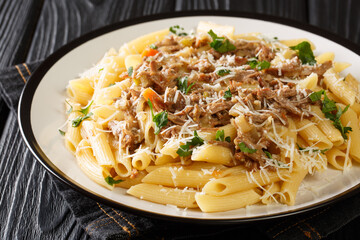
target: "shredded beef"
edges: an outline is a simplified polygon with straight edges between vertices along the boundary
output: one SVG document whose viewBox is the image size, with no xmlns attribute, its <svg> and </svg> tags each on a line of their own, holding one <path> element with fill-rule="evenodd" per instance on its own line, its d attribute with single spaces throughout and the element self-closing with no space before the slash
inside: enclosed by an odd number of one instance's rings
<svg viewBox="0 0 360 240">
<path fill-rule="evenodd" d="M 213 102 L 214 103 L 209 103 L 207 107 L 207 111 L 211 114 L 215 114 L 221 111 L 225 110 L 229 110 L 235 103 L 231 101 L 226 101 L 222 99 L 221 101 Z"/>
<path fill-rule="evenodd" d="M 248 117 L 251 118 L 252 122 L 259 124 L 262 120 L 266 120 L 270 115 L 276 119 L 280 116 L 284 122 L 286 118 L 285 114 L 291 114 L 297 116 L 303 116 L 308 117 L 310 116 L 307 110 L 307 106 L 314 104 L 307 96 L 312 92 L 307 89 L 302 91 L 295 88 L 295 87 L 284 86 L 280 88 L 273 90 L 269 88 L 264 88 L 252 90 L 247 90 L 243 92 L 246 96 L 244 98 L 244 102 L 252 106 L 260 104 L 261 109 L 268 109 L 269 105 L 273 109 L 273 113 L 263 113 L 264 116 L 253 114 L 244 114 Z M 267 105 L 268 106 L 264 106 L 264 98 Z"/>
<path fill-rule="evenodd" d="M 173 113 L 177 110 L 181 110 L 185 108 L 186 105 L 184 97 L 179 92 L 178 94 L 177 92 L 178 96 L 175 103 L 175 97 L 177 91 L 177 87 L 173 87 L 175 88 L 169 88 L 167 89 L 166 102 L 165 101 L 166 108 L 169 112 Z"/>
<path fill-rule="evenodd" d="M 182 126 L 186 121 L 184 117 L 184 115 L 180 116 L 172 114 L 173 113 L 168 113 L 168 121 L 169 119 L 172 123 Z"/>
<path fill-rule="evenodd" d="M 291 78 L 295 78 L 297 77 L 304 78 L 314 72 L 320 76 L 320 77 L 332 66 L 332 62 L 328 61 L 324 63 L 317 66 L 312 66 L 302 65 L 300 61 L 296 56 L 295 58 L 293 58 L 291 62 L 286 64 L 283 64 L 283 66 L 278 68 L 272 67 L 265 70 L 266 72 L 267 73 L 275 76 L 279 76 L 279 77 L 283 76 Z"/>
<path fill-rule="evenodd" d="M 129 148 L 130 151 L 134 151 L 138 146 L 141 142 L 143 138 L 143 136 L 139 130 L 139 126 L 137 121 L 134 117 L 130 115 L 125 115 L 127 116 L 125 120 L 123 121 L 119 121 L 113 120 L 108 123 L 108 127 L 112 132 L 116 139 L 117 138 L 120 142 L 121 140 L 122 147 L 127 148 Z"/>
</svg>

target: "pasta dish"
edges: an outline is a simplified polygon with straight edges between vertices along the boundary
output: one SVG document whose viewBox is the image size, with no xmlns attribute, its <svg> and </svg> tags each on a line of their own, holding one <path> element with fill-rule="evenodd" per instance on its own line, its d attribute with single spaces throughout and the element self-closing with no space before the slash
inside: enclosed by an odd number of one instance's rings
<svg viewBox="0 0 360 240">
<path fill-rule="evenodd" d="M 201 21 L 194 32 L 188 32 L 178 25 L 142 36 L 122 46 L 119 51 L 111 48 L 98 63 L 75 79 L 69 81 L 67 88 L 68 97 L 65 101 L 67 118 L 66 130 L 59 129 L 65 140 L 66 147 L 73 153 L 80 168 L 90 179 L 111 190 L 115 187 L 128 188 L 127 193 L 143 200 L 185 208 L 198 208 L 204 212 L 218 212 L 242 208 L 249 205 L 278 203 L 294 205 L 298 189 L 305 176 L 329 167 L 344 171 L 360 160 L 360 148 L 356 146 L 360 141 L 359 119 L 360 111 L 358 82 L 351 74 L 343 75 L 342 71 L 349 67 L 350 63 L 334 61 L 334 53 L 326 52 L 314 57 L 314 44 L 308 39 L 283 40 L 258 33 L 234 34 L 236 28 Z"/>
</svg>

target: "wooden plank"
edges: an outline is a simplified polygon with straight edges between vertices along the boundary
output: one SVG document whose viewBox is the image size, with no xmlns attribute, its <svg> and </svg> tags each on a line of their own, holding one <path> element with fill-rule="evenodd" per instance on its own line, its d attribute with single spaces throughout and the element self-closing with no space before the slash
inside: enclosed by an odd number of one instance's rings
<svg viewBox="0 0 360 240">
<path fill-rule="evenodd" d="M 1 212 L 0 210 L 1 227 L 1 231 L 0 239 L 60 239 L 87 238 L 87 236 L 78 224 L 61 197 L 56 191 L 50 179 L 49 174 L 45 172 L 44 168 L 34 159 L 21 138 L 15 114 L 11 112 L 3 136 L 11 136 L 11 139 L 3 137 L 0 143 L 0 187 L 1 191 L 0 200 Z M 7 156 L 12 156 L 11 160 Z"/>
<path fill-rule="evenodd" d="M 0 33 L 1 31 L 0 40 L 0 68 L 20 63 L 25 60 L 26 55 L 31 42 L 32 35 L 34 31 L 42 5 L 42 1 L 31 0 L 27 1 L 14 1 L 0 0 Z"/>
<path fill-rule="evenodd" d="M 244 0 L 240 1 L 236 0 L 200 0 L 196 1 L 188 0 L 176 0 L 175 11 L 188 10 L 208 10 L 215 9 L 236 11 L 243 12 L 250 12 L 267 14 L 269 15 L 283 17 L 304 22 L 307 21 L 307 8 L 306 1 L 299 1 L 277 0 Z"/>
<path fill-rule="evenodd" d="M 331 32 L 335 33 L 352 41 L 355 43 L 360 44 L 360 21 L 359 17 L 360 7 L 360 1 L 356 0 L 332 0 L 334 1 L 320 0 L 314 1 L 308 0 L 309 8 L 309 22 L 314 25 L 327 30 Z"/>
<path fill-rule="evenodd" d="M 0 180 L 1 178 L 0 189 L 3 194 L 0 197 L 0 205 L 4 206 L 0 212 L 0 220 L 2 218 L 0 239 L 14 239 L 18 238 L 33 239 L 85 239 L 90 238 L 75 220 L 68 207 L 51 182 L 50 176 L 45 170 L 32 156 L 23 143 L 18 146 L 21 136 L 17 127 L 15 114 L 11 114 L 6 127 L 6 131 L 3 135 L 3 140 L 0 144 Z M 26 61 L 34 61 L 44 58 L 63 45 L 77 37 L 87 32 L 115 22 L 140 16 L 168 11 L 172 11 L 174 7 L 172 2 L 163 0 L 119 1 L 114 0 L 98 1 L 83 0 L 79 1 L 57 0 L 49 0 L 44 2 L 27 57 Z M 11 137 L 12 141 L 4 141 Z M 7 156 L 14 156 L 11 160 Z"/>
<path fill-rule="evenodd" d="M 162 0 L 142 0 L 132 1 L 122 0 L 118 1 L 114 0 L 98 1 L 83 0 L 79 1 L 55 0 L 45 2 L 34 37 L 27 60 L 32 61 L 44 58 L 54 51 L 68 42 L 90 31 L 112 23 L 141 16 L 170 11 L 174 8 L 172 1 Z"/>
<path fill-rule="evenodd" d="M 2 134 L 4 129 L 5 123 L 6 123 L 9 112 L 9 108 L 6 105 L 4 101 L 0 98 L 0 137 Z"/>
<path fill-rule="evenodd" d="M 30 156 L 30 152 L 22 145 L 14 144 L 20 141 L 19 131 L 16 125 L 16 117 L 11 113 L 6 130 L 0 143 L 0 189 L 3 194 L 0 197 L 0 204 L 3 208 L 0 212 L 0 218 L 2 222 L 0 227 L 1 231 L 0 239 L 87 239 L 88 235 L 80 228 L 63 200 L 51 183 L 49 176 L 41 166 Z M 138 16 L 174 10 L 209 9 L 229 9 L 239 11 L 251 11 L 287 17 L 298 20 L 307 21 L 304 11 L 305 7 L 303 1 L 289 3 L 285 0 L 275 1 L 256 0 L 232 1 L 228 0 L 224 1 L 211 0 L 203 1 L 169 1 L 163 0 L 119 1 L 111 0 L 101 1 L 80 0 L 76 1 L 66 0 L 47 0 L 42 8 L 40 18 L 32 40 L 27 60 L 32 61 L 44 58 L 69 41 L 89 31 L 114 22 Z M 15 137 L 9 142 L 5 143 L 3 139 L 8 139 L 10 135 Z M 11 155 L 16 156 L 11 160 L 4 157 Z M 5 4 L 1 2 L 0 9 Z M 23 161 L 29 157 L 30 161 Z M 276 5 L 278 1 L 280 8 Z"/>
<path fill-rule="evenodd" d="M 12 1 L 0 0 L 0 65 L 0 69 L 19 63 L 24 61 L 29 47 L 32 34 L 36 26 L 37 19 L 42 5 L 42 1 L 31 0 L 27 1 Z M 4 126 L 8 116 L 9 110 L 2 99 L 0 97 L 0 137 L 3 131 Z"/>
</svg>

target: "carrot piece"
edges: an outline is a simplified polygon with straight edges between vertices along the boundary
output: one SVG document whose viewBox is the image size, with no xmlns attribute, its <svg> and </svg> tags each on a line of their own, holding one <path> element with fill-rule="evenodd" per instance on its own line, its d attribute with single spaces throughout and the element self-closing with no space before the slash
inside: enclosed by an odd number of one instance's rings
<svg viewBox="0 0 360 240">
<path fill-rule="evenodd" d="M 146 88 L 143 92 L 143 94 L 142 94 L 146 101 L 150 100 L 156 109 L 159 110 L 159 108 L 162 109 L 166 108 L 165 107 L 165 105 L 161 97 L 151 88 Z"/>
<path fill-rule="evenodd" d="M 151 56 L 155 56 L 159 51 L 155 49 L 150 48 L 146 48 L 142 53 L 142 57 L 146 57 L 144 56 L 148 57 Z"/>
</svg>

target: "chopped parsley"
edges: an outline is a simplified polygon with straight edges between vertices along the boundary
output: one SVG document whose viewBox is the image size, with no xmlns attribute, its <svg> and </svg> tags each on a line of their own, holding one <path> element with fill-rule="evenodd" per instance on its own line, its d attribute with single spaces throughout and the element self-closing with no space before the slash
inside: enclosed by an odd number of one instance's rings
<svg viewBox="0 0 360 240">
<path fill-rule="evenodd" d="M 231 140 L 230 136 L 225 137 L 225 133 L 224 130 L 217 130 L 215 138 L 216 141 L 220 141 L 224 142 L 225 141 L 230 143 L 231 141 Z"/>
<path fill-rule="evenodd" d="M 65 132 L 60 129 L 58 129 L 59 133 L 63 136 L 65 136 Z"/>
<path fill-rule="evenodd" d="M 154 134 L 157 135 L 160 133 L 161 128 L 167 125 L 168 121 L 168 115 L 167 111 L 163 111 L 155 115 L 154 116 L 153 109 L 153 105 L 149 98 L 148 103 L 148 104 L 150 108 L 152 116 L 152 119 L 155 124 L 155 130 Z"/>
<path fill-rule="evenodd" d="M 231 51 L 233 51 L 237 48 L 227 39 L 224 38 L 226 37 L 220 37 L 211 30 L 208 33 L 211 37 L 213 41 L 210 44 L 211 47 L 215 50 L 221 53 L 225 53 Z"/>
<path fill-rule="evenodd" d="M 192 148 L 198 146 L 200 146 L 204 144 L 204 140 L 199 137 L 196 130 L 195 132 L 194 130 L 194 136 L 190 141 L 183 145 L 180 145 L 180 146 L 176 153 L 180 156 L 182 157 L 186 157 L 191 155 L 192 153 Z"/>
<path fill-rule="evenodd" d="M 86 106 L 80 110 L 77 111 L 80 112 L 84 115 L 79 116 L 76 118 L 72 120 L 72 127 L 78 127 L 83 120 L 90 118 L 93 114 L 94 113 L 89 112 L 89 110 L 93 102 L 94 101 L 89 102 L 87 106 Z"/>
<path fill-rule="evenodd" d="M 149 47 L 152 49 L 157 49 L 158 48 L 155 44 L 151 44 Z"/>
<path fill-rule="evenodd" d="M 254 149 L 248 148 L 244 142 L 240 142 L 242 143 L 238 144 L 239 147 L 241 152 L 248 153 L 250 153 L 251 154 L 256 152 L 257 150 L 258 149 Z"/>
<path fill-rule="evenodd" d="M 78 127 L 83 120 L 90 118 L 90 117 L 94 114 L 90 112 L 90 113 L 87 114 L 82 116 L 78 116 L 78 117 L 72 120 L 72 127 Z"/>
<path fill-rule="evenodd" d="M 191 87 L 196 83 L 191 83 L 188 87 L 188 77 L 183 77 L 179 79 L 178 80 L 178 89 L 185 94 L 186 94 L 190 91 Z"/>
<path fill-rule="evenodd" d="M 89 104 L 80 110 L 78 111 L 84 114 L 85 115 L 87 115 L 91 106 L 93 102 L 93 99 L 92 101 L 88 103 Z"/>
<path fill-rule="evenodd" d="M 128 76 L 131 77 L 133 73 L 133 66 L 130 66 L 127 70 Z"/>
<path fill-rule="evenodd" d="M 101 70 L 100 68 L 98 72 L 100 73 L 103 69 L 104 71 L 104 68 L 101 68 Z"/>
<path fill-rule="evenodd" d="M 321 100 L 322 93 L 323 94 L 326 92 L 323 90 L 319 90 L 321 91 L 311 93 L 309 96 L 309 97 L 313 103 L 314 102 L 320 100 Z"/>
<path fill-rule="evenodd" d="M 261 70 L 268 69 L 270 66 L 270 62 L 266 61 L 259 61 L 255 58 L 251 58 L 247 63 L 252 69 L 255 69 L 260 71 Z"/>
<path fill-rule="evenodd" d="M 232 94 L 230 90 L 230 87 L 226 92 L 225 90 L 224 97 L 223 95 L 224 99 L 227 99 L 225 100 L 230 99 L 232 98 Z"/>
<path fill-rule="evenodd" d="M 317 63 L 314 56 L 310 43 L 306 41 L 304 41 L 295 46 L 291 46 L 290 49 L 297 51 L 299 57 L 302 63 L 302 64 L 306 64 L 313 65 Z"/>
<path fill-rule="evenodd" d="M 174 25 L 176 26 L 171 26 L 169 29 L 169 31 L 176 35 L 181 36 L 185 36 L 189 35 L 184 31 L 184 28 L 179 26 L 180 25 Z"/>
<path fill-rule="evenodd" d="M 333 120 L 333 125 L 339 130 L 342 136 L 345 140 L 349 138 L 347 136 L 346 134 L 353 130 L 352 129 L 351 127 L 344 127 L 340 121 L 340 117 L 348 110 L 349 106 L 348 104 L 344 109 L 341 109 L 341 107 L 337 107 L 335 101 L 331 100 L 327 97 L 326 92 L 323 90 L 319 90 L 321 91 L 310 93 L 309 98 L 314 102 L 320 100 L 321 100 L 321 96 L 324 95 L 324 98 L 322 102 L 322 111 L 325 115 L 326 118 L 331 120 L 332 122 Z"/>
<path fill-rule="evenodd" d="M 348 110 L 349 106 L 348 104 L 344 109 L 341 109 L 341 107 L 338 107 L 336 112 L 335 114 L 328 112 L 330 113 L 325 113 L 325 117 L 333 121 L 333 125 L 341 132 L 342 136 L 345 140 L 349 138 L 347 136 L 346 134 L 353 130 L 352 129 L 351 127 L 344 127 L 341 122 L 340 119 L 341 115 L 345 113 Z"/>
<path fill-rule="evenodd" d="M 220 69 L 222 70 L 218 70 L 216 73 L 220 76 L 224 76 L 230 73 L 231 71 L 228 69 Z"/>
<path fill-rule="evenodd" d="M 73 111 L 73 107 L 66 99 L 65 101 L 70 107 L 68 111 L 67 110 L 67 114 L 69 114 Z"/>
<path fill-rule="evenodd" d="M 271 159 L 272 159 L 272 154 L 269 152 L 265 150 L 263 150 L 263 151 L 268 158 Z"/>
<path fill-rule="evenodd" d="M 314 152 L 318 152 L 319 150 L 322 154 L 326 154 L 324 153 L 330 149 L 322 149 L 324 150 L 316 149 L 309 149 L 301 147 L 299 144 L 297 144 L 299 151 L 305 152 L 309 152 L 311 150 Z"/>
<path fill-rule="evenodd" d="M 116 85 L 114 84 L 116 83 L 112 83 L 107 86 L 109 87 Z"/>
<path fill-rule="evenodd" d="M 119 179 L 121 180 L 115 180 L 110 176 L 108 176 L 104 179 L 110 186 L 114 186 L 112 185 L 117 184 L 124 181 L 124 180 Z"/>
<path fill-rule="evenodd" d="M 325 117 L 330 119 L 329 117 L 331 112 L 337 110 L 336 104 L 335 101 L 330 100 L 327 96 L 325 92 L 325 91 L 323 92 L 324 96 L 324 100 L 322 102 L 322 111 L 325 115 Z"/>
</svg>

